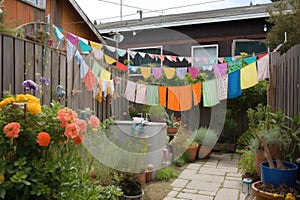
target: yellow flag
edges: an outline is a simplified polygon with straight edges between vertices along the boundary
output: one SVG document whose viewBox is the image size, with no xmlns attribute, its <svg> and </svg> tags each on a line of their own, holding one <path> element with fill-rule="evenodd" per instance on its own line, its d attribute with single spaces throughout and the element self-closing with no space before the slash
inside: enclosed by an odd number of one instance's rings
<svg viewBox="0 0 300 200">
<path fill-rule="evenodd" d="M 258 82 L 258 76 L 256 66 L 256 62 L 254 62 L 240 69 L 241 87 L 241 89 L 246 89 L 251 87 L 257 84 Z"/>
<path fill-rule="evenodd" d="M 109 81 L 111 76 L 111 73 L 103 68 L 101 68 L 101 72 L 100 77 L 101 80 L 105 80 Z"/>
<path fill-rule="evenodd" d="M 116 60 L 105 54 L 104 53 L 104 57 L 107 64 L 112 64 L 116 62 Z"/>
<path fill-rule="evenodd" d="M 151 68 L 149 67 L 140 67 L 141 71 L 142 74 L 144 78 L 149 78 L 151 74 Z"/>
<path fill-rule="evenodd" d="M 90 41 L 90 45 L 93 49 L 100 50 L 102 49 L 103 45 L 102 44 Z"/>
<path fill-rule="evenodd" d="M 163 69 L 165 74 L 168 80 L 169 79 L 170 79 L 174 77 L 176 70 L 175 68 L 168 68 L 164 67 Z"/>
</svg>

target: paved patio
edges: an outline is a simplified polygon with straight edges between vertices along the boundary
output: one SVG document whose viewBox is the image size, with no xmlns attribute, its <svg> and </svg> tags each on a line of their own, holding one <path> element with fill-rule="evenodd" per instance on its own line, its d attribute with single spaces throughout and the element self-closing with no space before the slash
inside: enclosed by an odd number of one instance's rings
<svg viewBox="0 0 300 200">
<path fill-rule="evenodd" d="M 235 153 L 228 154 L 220 153 L 212 153 L 210 159 L 200 160 L 193 163 L 190 163 L 187 167 L 171 185 L 173 190 L 163 199 L 166 200 L 180 200 L 178 199 L 187 200 L 187 199 L 194 200 L 243 200 L 245 196 L 242 192 L 242 179 L 240 174 L 237 169 L 237 163 L 240 158 L 240 155 Z"/>
</svg>

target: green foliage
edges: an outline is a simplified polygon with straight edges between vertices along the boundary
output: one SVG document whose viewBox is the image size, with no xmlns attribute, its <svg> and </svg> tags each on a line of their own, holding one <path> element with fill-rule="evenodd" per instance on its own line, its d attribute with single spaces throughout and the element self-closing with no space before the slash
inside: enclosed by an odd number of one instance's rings
<svg viewBox="0 0 300 200">
<path fill-rule="evenodd" d="M 287 34 L 287 41 L 280 49 L 280 54 L 285 52 L 295 45 L 300 43 L 300 37 L 299 39 L 300 31 L 300 1 L 296 0 L 287 0 L 285 1 L 281 1 L 275 4 L 274 3 L 274 8 L 270 8 L 269 11 L 270 16 L 268 21 L 272 26 L 270 30 L 267 35 L 267 42 L 268 46 L 272 49 L 276 48 L 278 45 L 283 43 L 285 38 L 285 31 Z M 291 11 L 286 12 L 290 9 Z"/>
<path fill-rule="evenodd" d="M 184 154 L 174 161 L 175 162 L 171 163 L 177 167 L 181 167 L 185 165 L 186 163 L 187 158 L 184 157 L 188 154 L 184 153 Z"/>
<path fill-rule="evenodd" d="M 255 151 L 253 150 L 246 150 L 241 156 L 239 161 L 238 162 L 238 170 L 244 174 L 248 173 L 252 175 L 254 175 L 256 174 L 255 159 Z"/>
<path fill-rule="evenodd" d="M 208 146 L 212 146 L 212 145 L 216 144 L 217 140 L 218 140 L 217 133 L 215 130 L 206 128 L 204 127 L 200 127 L 199 129 L 195 131 L 195 136 L 194 141 L 199 143 L 199 145 Z"/>
<path fill-rule="evenodd" d="M 161 181 L 168 181 L 173 178 L 177 178 L 178 177 L 178 173 L 176 173 L 172 167 L 166 167 L 164 168 L 163 168 L 157 171 L 155 176 L 156 180 Z"/>
</svg>

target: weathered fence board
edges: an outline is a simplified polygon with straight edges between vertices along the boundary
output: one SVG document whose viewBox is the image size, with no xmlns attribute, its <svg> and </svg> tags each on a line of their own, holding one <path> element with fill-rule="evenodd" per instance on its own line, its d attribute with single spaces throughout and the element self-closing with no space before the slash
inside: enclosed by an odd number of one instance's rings
<svg viewBox="0 0 300 200">
<path fill-rule="evenodd" d="M 50 87 L 44 86 L 36 93 L 36 96 L 40 97 L 42 104 L 50 104 L 52 100 L 56 100 L 64 105 L 74 109 L 84 109 L 88 107 L 94 111 L 94 113 L 98 115 L 101 120 L 105 119 L 111 115 L 110 106 L 107 102 L 100 103 L 94 99 L 91 91 L 87 91 L 81 80 L 80 73 L 80 66 L 76 63 L 74 58 L 68 65 L 66 52 L 52 48 L 47 47 L 46 54 L 45 64 L 43 67 L 43 45 L 35 42 L 0 34 L 0 85 L 1 93 L 0 98 L 2 98 L 5 91 L 15 94 L 24 93 L 25 91 L 21 84 L 25 80 L 30 79 L 40 84 L 38 79 L 40 76 L 50 78 Z M 57 99 L 56 90 L 57 85 L 62 85 L 64 90 L 66 91 L 66 95 L 62 99 Z M 86 60 L 91 68 L 92 58 L 87 58 Z"/>
<path fill-rule="evenodd" d="M 279 53 L 271 53 L 271 72 L 269 96 L 269 102 L 273 109 L 276 110 L 280 109 L 287 115 L 292 117 L 296 115 L 300 115 L 300 107 L 299 103 L 300 95 L 300 45 L 296 45 L 283 55 L 279 55 Z"/>
</svg>

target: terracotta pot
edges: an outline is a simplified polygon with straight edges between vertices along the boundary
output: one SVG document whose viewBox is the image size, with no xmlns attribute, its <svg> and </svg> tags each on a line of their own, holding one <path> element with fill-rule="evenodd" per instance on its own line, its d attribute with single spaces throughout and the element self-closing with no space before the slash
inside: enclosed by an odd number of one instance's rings
<svg viewBox="0 0 300 200">
<path fill-rule="evenodd" d="M 136 174 L 137 178 L 141 184 L 141 185 L 144 189 L 146 182 L 146 173 L 138 173 L 140 174 Z"/>
<path fill-rule="evenodd" d="M 198 147 L 189 147 L 187 151 L 189 156 L 189 160 L 187 161 L 191 162 L 195 161 L 197 154 Z"/>
<path fill-rule="evenodd" d="M 199 146 L 198 154 L 198 158 L 202 159 L 206 159 L 210 158 L 211 150 L 212 148 L 209 146 Z"/>
<path fill-rule="evenodd" d="M 260 183 L 260 181 L 258 182 L 256 182 L 252 184 L 252 193 L 256 196 L 256 200 L 274 200 L 273 194 L 271 193 L 265 192 L 256 188 L 256 185 Z M 284 200 L 284 196 L 282 195 L 277 195 L 279 196 L 275 199 L 278 200 Z"/>
<path fill-rule="evenodd" d="M 178 129 L 178 127 L 167 127 L 167 134 L 173 136 L 177 133 Z"/>
<path fill-rule="evenodd" d="M 146 174 L 146 183 L 150 182 L 152 180 L 152 176 L 153 172 L 151 171 L 147 171 Z"/>
<path fill-rule="evenodd" d="M 121 196 L 121 200 L 142 200 L 144 194 L 143 190 L 142 193 L 140 195 L 130 196 L 124 194 Z"/>
</svg>

